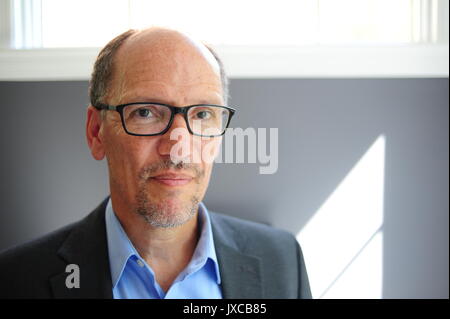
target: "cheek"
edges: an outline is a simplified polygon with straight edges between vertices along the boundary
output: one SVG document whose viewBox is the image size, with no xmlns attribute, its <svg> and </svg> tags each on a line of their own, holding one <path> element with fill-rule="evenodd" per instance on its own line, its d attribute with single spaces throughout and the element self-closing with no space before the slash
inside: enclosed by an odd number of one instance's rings
<svg viewBox="0 0 450 319">
<path fill-rule="evenodd" d="M 116 177 L 127 178 L 135 178 L 141 169 L 146 165 L 154 161 L 151 157 L 158 153 L 155 151 L 156 147 L 156 142 L 145 137 L 139 137 L 122 134 L 119 134 L 111 137 L 106 147 L 106 155 L 111 175 L 115 175 Z"/>
<path fill-rule="evenodd" d="M 209 182 L 209 178 L 210 180 L 213 165 L 212 163 L 210 164 L 205 164 L 205 173 L 204 178 L 206 182 L 207 185 Z"/>
<path fill-rule="evenodd" d="M 217 138 L 206 138 L 202 139 L 201 137 L 198 139 L 194 139 L 193 143 L 193 147 L 194 153 L 193 151 L 194 162 L 201 163 L 205 170 L 208 166 L 211 171 L 211 167 L 216 157 L 219 152 L 221 143 L 221 139 Z"/>
<path fill-rule="evenodd" d="M 208 186 L 214 162 L 214 160 L 220 148 L 221 143 L 220 145 L 221 140 L 219 139 L 212 139 L 208 141 L 203 141 L 202 146 L 202 165 L 204 172 L 204 180 L 203 178 L 204 186 L 207 187 Z"/>
</svg>

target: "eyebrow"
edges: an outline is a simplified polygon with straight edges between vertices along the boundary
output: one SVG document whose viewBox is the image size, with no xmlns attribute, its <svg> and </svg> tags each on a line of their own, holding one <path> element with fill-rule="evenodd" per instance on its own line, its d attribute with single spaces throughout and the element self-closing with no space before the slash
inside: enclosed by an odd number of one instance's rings
<svg viewBox="0 0 450 319">
<path fill-rule="evenodd" d="M 132 101 L 126 103 L 143 102 L 152 102 L 170 105 L 172 105 L 172 104 L 167 102 L 167 100 L 160 99 L 156 98 L 152 98 L 140 96 L 136 96 L 138 97 L 134 97 L 131 99 Z M 222 103 L 215 103 L 210 100 L 202 99 L 197 102 L 193 104 L 189 104 L 192 105 L 202 104 L 215 105 L 219 105 Z M 119 104 L 127 104 L 122 102 Z"/>
</svg>

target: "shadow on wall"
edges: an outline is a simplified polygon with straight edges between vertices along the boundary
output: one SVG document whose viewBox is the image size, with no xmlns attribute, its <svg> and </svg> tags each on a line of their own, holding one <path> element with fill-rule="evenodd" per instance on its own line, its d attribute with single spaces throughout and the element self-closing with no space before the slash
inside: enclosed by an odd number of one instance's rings
<svg viewBox="0 0 450 319">
<path fill-rule="evenodd" d="M 240 79 L 231 81 L 231 105 L 239 110 L 233 121 L 232 127 L 278 128 L 278 171 L 272 175 L 259 175 L 260 164 L 216 164 L 205 202 L 210 209 L 232 215 L 273 225 L 297 235 L 303 248 L 315 297 L 448 298 L 448 79 L 368 79 L 364 80 L 278 79 Z M 0 249 L 26 241 L 83 217 L 108 194 L 106 165 L 91 159 L 84 137 L 85 108 L 87 104 L 87 82 L 35 82 L 11 83 L 0 83 L 0 93 L 5 105 L 3 109 L 1 170 L 3 211 L 0 217 Z"/>
</svg>

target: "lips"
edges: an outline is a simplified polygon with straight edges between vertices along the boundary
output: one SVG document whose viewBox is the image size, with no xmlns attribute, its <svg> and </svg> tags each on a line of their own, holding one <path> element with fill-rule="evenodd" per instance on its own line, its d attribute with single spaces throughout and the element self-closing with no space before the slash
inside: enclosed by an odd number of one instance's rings
<svg viewBox="0 0 450 319">
<path fill-rule="evenodd" d="M 164 185 L 169 186 L 180 186 L 188 184 L 193 178 L 191 176 L 183 174 L 171 173 L 163 173 L 165 174 L 161 174 L 151 177 L 151 179 Z"/>
</svg>

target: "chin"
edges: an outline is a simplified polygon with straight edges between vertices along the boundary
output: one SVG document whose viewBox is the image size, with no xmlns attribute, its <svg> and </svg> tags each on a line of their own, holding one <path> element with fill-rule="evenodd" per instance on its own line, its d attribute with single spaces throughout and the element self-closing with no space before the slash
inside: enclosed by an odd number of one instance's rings
<svg viewBox="0 0 450 319">
<path fill-rule="evenodd" d="M 173 198 L 163 199 L 157 202 L 153 201 L 149 198 L 138 200 L 137 207 L 137 213 L 143 217 L 146 221 L 153 226 L 166 228 L 179 226 L 184 224 L 190 220 L 197 212 L 199 200 L 195 197 L 193 197 L 189 200 L 182 200 L 171 197 Z"/>
</svg>

